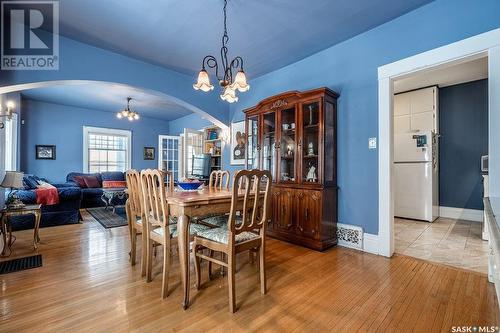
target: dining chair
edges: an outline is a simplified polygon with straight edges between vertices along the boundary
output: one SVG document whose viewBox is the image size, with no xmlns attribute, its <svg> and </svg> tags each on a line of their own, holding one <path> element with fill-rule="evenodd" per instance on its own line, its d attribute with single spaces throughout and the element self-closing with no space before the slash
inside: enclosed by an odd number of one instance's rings
<svg viewBox="0 0 500 333">
<path fill-rule="evenodd" d="M 126 178 L 128 194 L 128 198 L 125 205 L 131 243 L 130 260 L 133 267 L 136 263 L 137 236 L 141 236 L 142 240 L 141 263 L 141 276 L 146 276 L 146 234 L 143 229 L 144 225 L 143 223 L 142 194 L 142 189 L 140 181 L 140 173 L 134 169 L 126 171 Z"/>
<path fill-rule="evenodd" d="M 230 175 L 229 171 L 221 170 L 216 170 L 211 172 L 208 185 L 209 190 L 220 190 L 224 189 L 228 191 L 230 182 Z M 221 227 L 227 225 L 227 214 L 217 214 L 215 215 L 210 215 L 198 218 L 199 223 L 204 224 L 210 227 Z"/>
<path fill-rule="evenodd" d="M 223 170 L 216 170 L 211 172 L 209 179 L 209 189 L 229 189 L 230 178 L 230 174 L 229 171 Z"/>
<path fill-rule="evenodd" d="M 259 260 L 260 281 L 262 294 L 266 294 L 265 249 L 265 235 L 268 216 L 268 208 L 270 200 L 270 189 L 272 178 L 270 171 L 252 170 L 239 170 L 233 180 L 231 205 L 227 228 L 221 227 L 201 231 L 194 237 L 193 248 L 193 254 L 195 262 L 196 280 L 196 287 L 200 289 L 201 277 L 200 259 L 204 259 L 227 268 L 228 272 L 229 304 L 229 312 L 234 313 L 236 309 L 235 292 L 235 266 L 236 254 L 241 252 L 257 249 Z M 207 248 L 211 251 L 223 252 L 227 259 L 223 260 L 216 259 L 211 255 L 207 256 L 202 251 Z M 242 186 L 249 183 L 251 186 Z"/>
<path fill-rule="evenodd" d="M 146 253 L 146 282 L 152 282 L 153 250 L 153 246 L 158 244 L 163 246 L 163 263 L 162 286 L 162 298 L 168 297 L 168 282 L 170 267 L 171 247 L 177 244 L 177 224 L 169 215 L 169 210 L 167 200 L 168 186 L 173 186 L 173 182 L 165 181 L 165 176 L 170 177 L 171 173 L 158 170 L 149 169 L 141 171 L 141 183 L 142 187 L 145 228 L 147 248 Z M 209 227 L 194 223 L 190 223 L 190 235 L 194 235 L 196 232 L 208 229 Z"/>
</svg>

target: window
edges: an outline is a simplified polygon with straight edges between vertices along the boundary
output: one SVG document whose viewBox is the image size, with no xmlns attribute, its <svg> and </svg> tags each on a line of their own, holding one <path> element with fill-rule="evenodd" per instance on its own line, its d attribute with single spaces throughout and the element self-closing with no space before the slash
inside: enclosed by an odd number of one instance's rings
<svg viewBox="0 0 500 333">
<path fill-rule="evenodd" d="M 131 168 L 131 132 L 126 130 L 121 130 L 101 128 L 91 127 L 84 126 L 84 159 L 83 171 L 91 173 L 109 171 L 120 171 L 124 172 Z"/>
<path fill-rule="evenodd" d="M 18 114 L 13 112 L 12 119 L 4 121 L 5 127 L 4 134 L 5 132 L 5 151 L 4 155 L 5 163 L 5 170 L 12 171 L 17 171 L 17 152 L 18 130 Z"/>
</svg>

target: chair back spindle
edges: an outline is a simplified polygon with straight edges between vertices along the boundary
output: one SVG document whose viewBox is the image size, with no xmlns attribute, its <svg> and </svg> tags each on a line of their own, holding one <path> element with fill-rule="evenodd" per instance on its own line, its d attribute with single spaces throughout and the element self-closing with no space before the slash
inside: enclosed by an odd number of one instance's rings
<svg viewBox="0 0 500 333">
<path fill-rule="evenodd" d="M 245 231 L 256 231 L 264 228 L 268 217 L 270 194 L 270 189 L 272 181 L 272 176 L 269 171 L 255 170 L 239 170 L 236 174 L 233 180 L 232 195 L 232 201 L 229 219 L 229 224 L 228 229 L 235 235 Z M 240 212 L 241 223 L 237 223 L 237 213 Z"/>
<path fill-rule="evenodd" d="M 230 174 L 228 171 L 220 170 L 216 170 L 211 172 L 209 180 L 209 189 L 229 189 L 230 178 Z"/>
<path fill-rule="evenodd" d="M 161 227 L 165 228 L 168 227 L 169 221 L 168 217 L 169 215 L 166 197 L 167 191 L 165 183 L 165 172 L 155 169 L 149 169 L 141 171 L 141 181 L 143 193 L 144 213 L 148 228 Z"/>
<path fill-rule="evenodd" d="M 142 188 L 140 180 L 140 174 L 136 169 L 131 169 L 126 172 L 126 178 L 128 193 L 128 202 L 131 212 L 137 217 L 142 217 Z"/>
</svg>

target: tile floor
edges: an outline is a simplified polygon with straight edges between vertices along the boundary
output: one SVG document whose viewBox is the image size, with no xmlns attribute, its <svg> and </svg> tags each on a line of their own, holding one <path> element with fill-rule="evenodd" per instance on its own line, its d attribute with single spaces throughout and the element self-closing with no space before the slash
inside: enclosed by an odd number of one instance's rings
<svg viewBox="0 0 500 333">
<path fill-rule="evenodd" d="M 433 223 L 422 222 L 418 221 L 395 218 L 395 252 L 414 257 L 444 264 L 471 270 L 486 274 L 488 271 L 487 261 L 488 253 L 488 242 L 481 239 L 481 223 L 476 222 L 443 218 L 439 218 Z"/>
</svg>

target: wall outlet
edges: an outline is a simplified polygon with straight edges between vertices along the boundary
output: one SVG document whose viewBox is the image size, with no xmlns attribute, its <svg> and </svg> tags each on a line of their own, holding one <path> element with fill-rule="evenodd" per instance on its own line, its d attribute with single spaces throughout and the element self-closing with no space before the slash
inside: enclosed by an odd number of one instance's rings
<svg viewBox="0 0 500 333">
<path fill-rule="evenodd" d="M 377 147 L 377 138 L 375 137 L 371 137 L 373 138 L 369 138 L 368 145 L 369 149 L 376 149 Z"/>
</svg>

